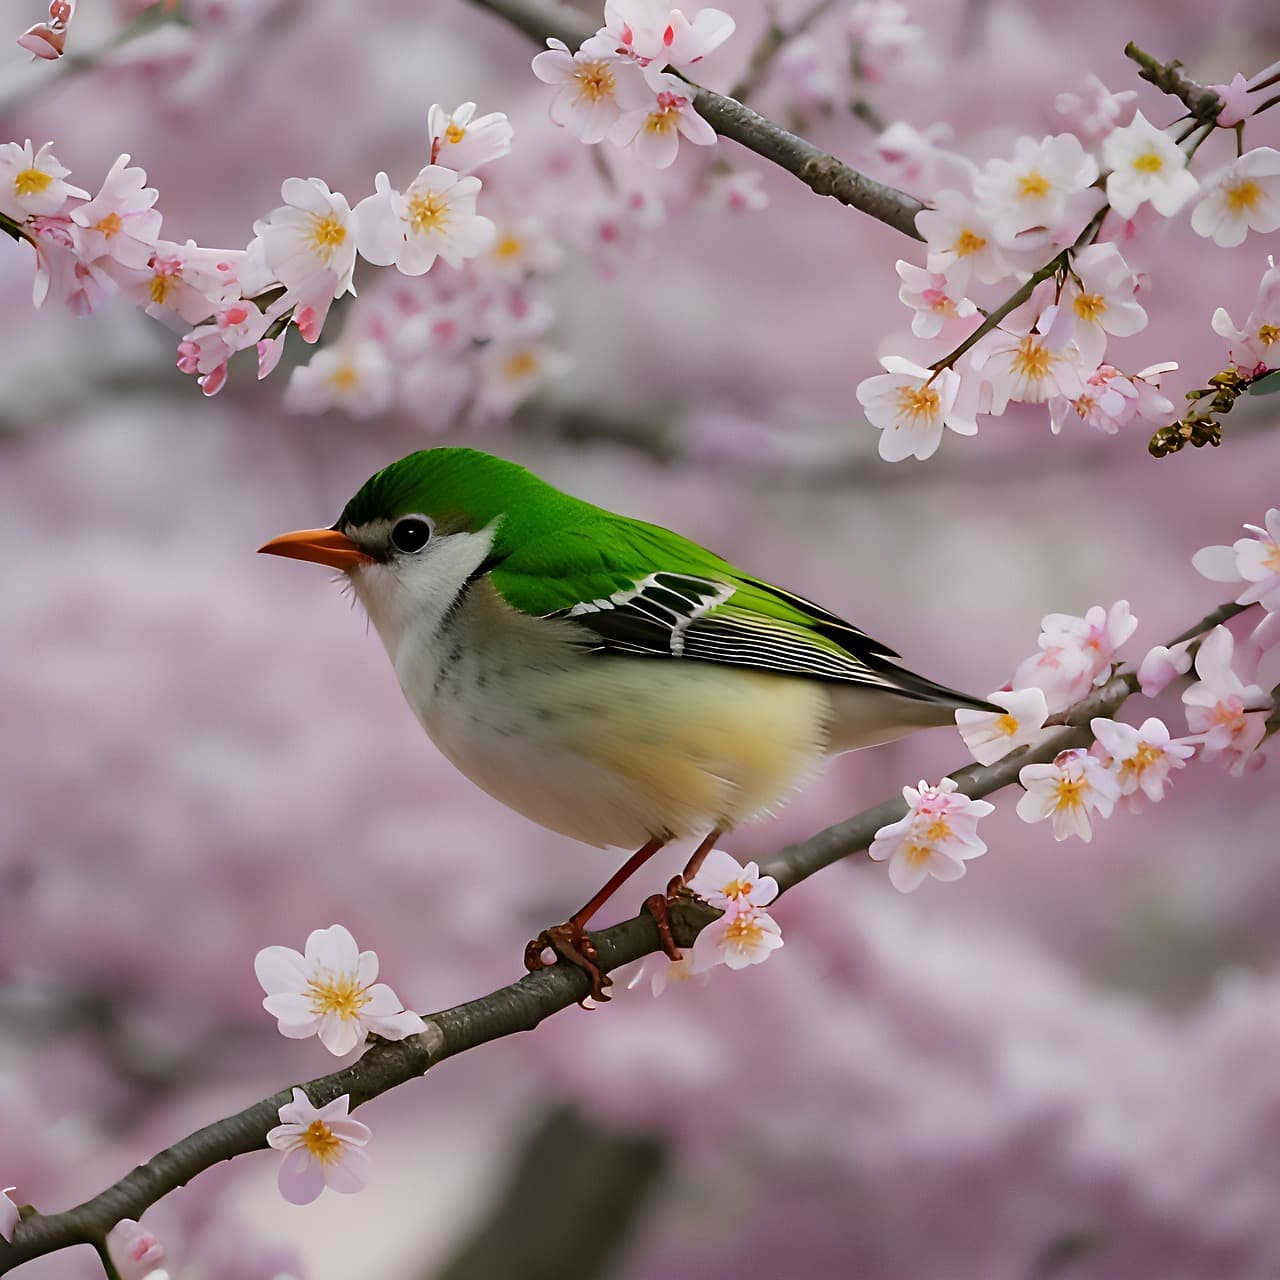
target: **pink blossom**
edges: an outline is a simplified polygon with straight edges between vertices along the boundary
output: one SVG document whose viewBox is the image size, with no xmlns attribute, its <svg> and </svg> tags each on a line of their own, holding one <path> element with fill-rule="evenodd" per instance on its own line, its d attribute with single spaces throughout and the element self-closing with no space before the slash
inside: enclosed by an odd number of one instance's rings
<svg viewBox="0 0 1280 1280">
<path fill-rule="evenodd" d="M 1047 819 L 1051 819 L 1055 840 L 1061 841 L 1074 834 L 1087 843 L 1092 837 L 1091 812 L 1109 818 L 1120 795 L 1120 784 L 1101 762 L 1080 748 L 1060 753 L 1051 764 L 1029 764 L 1020 770 L 1019 781 L 1026 791 L 1017 804 L 1016 812 L 1023 821 L 1033 824 Z"/>
<path fill-rule="evenodd" d="M 1051 714 L 1064 710 L 1085 696 L 1091 688 L 1107 681 L 1116 650 L 1136 631 L 1138 621 L 1132 615 L 1127 601 L 1121 600 L 1108 610 L 1100 606 L 1092 606 L 1083 618 L 1064 614 L 1052 614 L 1044 616 L 1038 643 L 1041 652 L 1020 664 L 1013 678 L 1014 689 L 1038 687 L 1044 690 Z"/>
<path fill-rule="evenodd" d="M 88 192 L 67 183 L 65 179 L 70 170 L 60 164 L 51 153 L 52 143 L 46 143 L 35 152 L 29 139 L 21 145 L 12 142 L 0 145 L 0 212 L 18 223 L 35 216 L 59 214 L 70 199 L 88 199 Z"/>
<path fill-rule="evenodd" d="M 341 1057 L 362 1043 L 369 1032 L 390 1040 L 399 1040 L 427 1029 L 421 1017 L 407 1011 L 388 984 L 375 982 L 379 963 L 375 951 L 360 952 L 350 932 L 338 924 L 327 929 L 315 930 L 307 937 L 304 954 L 283 946 L 270 946 L 259 951 L 255 959 L 255 973 L 267 994 L 262 1006 L 278 1020 L 281 1035 L 298 1040 L 316 1034 L 326 1049 Z"/>
<path fill-rule="evenodd" d="M 1056 435 L 1073 416 L 1105 434 L 1115 434 L 1135 420 L 1166 421 L 1173 412 L 1173 404 L 1159 390 L 1157 378 L 1168 369 L 1167 365 L 1154 366 L 1138 374 L 1125 375 L 1112 365 L 1103 363 L 1089 376 L 1080 394 L 1074 398 L 1052 397 L 1049 402 L 1051 429 Z"/>
<path fill-rule="evenodd" d="M 1254 305 L 1242 328 L 1237 329 L 1225 309 L 1220 307 L 1213 314 L 1211 323 L 1213 331 L 1231 342 L 1229 357 L 1238 368 L 1250 373 L 1259 367 L 1269 368 L 1280 365 L 1280 348 L 1275 345 L 1280 337 L 1280 268 L 1270 264 L 1260 282 Z"/>
<path fill-rule="evenodd" d="M 991 387 L 990 413 L 998 415 L 1004 412 L 1010 401 L 1041 403 L 1057 397 L 1073 400 L 1084 392 L 1085 379 L 1091 371 L 1075 345 L 1054 346 L 1046 335 L 1035 331 L 1019 334 L 997 329 L 987 335 L 975 360 L 983 378 Z M 1056 313 L 1049 307 L 1041 319 L 1047 328 L 1051 328 Z"/>
<path fill-rule="evenodd" d="M 674 75 L 664 74 L 637 85 L 627 82 L 620 86 L 621 115 L 609 130 L 609 139 L 616 145 L 626 148 L 639 159 L 657 169 L 667 168 L 675 161 L 681 135 L 697 146 L 710 146 L 716 143 L 715 130 L 693 108 L 692 101 L 683 91 L 687 86 Z"/>
<path fill-rule="evenodd" d="M 1101 361 L 1108 336 L 1128 337 L 1144 329 L 1148 322 L 1147 312 L 1135 299 L 1138 289 L 1138 278 L 1112 242 L 1087 246 L 1072 255 L 1070 273 L 1060 295 L 1058 315 L 1068 320 L 1067 333 L 1080 349 L 1082 360 L 1086 365 L 1095 366 Z"/>
<path fill-rule="evenodd" d="M 1059 94 L 1055 100 L 1055 111 L 1065 119 L 1069 128 L 1088 146 L 1095 147 L 1116 127 L 1126 125 L 1131 121 L 1137 96 L 1134 90 L 1111 92 L 1093 72 L 1085 76 L 1083 91 L 1079 93 L 1065 92 Z"/>
<path fill-rule="evenodd" d="M 1229 84 L 1214 84 L 1206 86 L 1217 94 L 1222 104 L 1216 121 L 1219 128 L 1232 128 L 1253 113 L 1247 97 L 1249 91 L 1247 81 L 1242 73 L 1236 72 Z"/>
<path fill-rule="evenodd" d="M 118 157 L 104 179 L 101 190 L 92 200 L 72 210 L 71 217 L 82 229 L 80 241 L 82 255 L 88 262 L 105 258 L 125 268 L 139 270 L 146 267 L 154 251 L 162 220 L 161 214 L 152 207 L 158 196 L 157 190 L 145 186 L 146 172 L 138 167 L 127 167 L 129 156 L 125 154 Z"/>
<path fill-rule="evenodd" d="M 889 880 L 901 893 L 913 892 L 929 875 L 947 882 L 965 875 L 967 860 L 980 856 L 988 850 L 986 844 L 976 833 L 977 820 L 994 811 L 994 806 L 985 800 L 972 800 L 959 791 L 955 780 L 946 776 L 934 786 L 922 780 L 916 788 L 904 787 L 902 792 L 909 811 L 902 819 L 878 829 L 868 851 L 871 860 L 889 860 Z"/>
<path fill-rule="evenodd" d="M 962 709 L 956 711 L 955 718 L 961 737 L 977 762 L 989 766 L 1016 749 L 1033 743 L 1038 737 L 1048 713 L 1046 697 L 1040 688 L 1032 686 L 1021 689 L 995 691 L 986 699 L 1005 709 L 1002 713 Z"/>
<path fill-rule="evenodd" d="M 846 19 L 846 30 L 855 47 L 857 73 L 867 80 L 876 81 L 882 77 L 890 64 L 923 38 L 923 29 L 911 21 L 907 7 L 898 0 L 856 0 Z"/>
<path fill-rule="evenodd" d="M 79 229 L 66 214 L 34 217 L 26 224 L 35 246 L 36 268 L 33 283 L 33 303 L 38 309 L 50 295 L 64 305 L 76 316 L 86 316 L 96 309 L 113 287 L 109 276 L 82 260 L 79 251 Z"/>
<path fill-rule="evenodd" d="M 689 954 L 692 973 L 703 973 L 720 964 L 734 970 L 761 963 L 775 950 L 783 945 L 781 929 L 773 918 L 762 909 L 750 907 L 744 909 L 728 911 L 700 931 Z"/>
<path fill-rule="evenodd" d="M 119 1220 L 106 1236 L 107 1251 L 120 1280 L 146 1280 L 154 1275 L 164 1276 L 159 1270 L 166 1257 L 165 1249 L 154 1234 L 134 1220 L 128 1218 Z"/>
<path fill-rule="evenodd" d="M 713 848 L 708 854 L 697 874 L 688 882 L 688 888 L 713 907 L 726 911 L 765 907 L 777 897 L 778 885 L 773 877 L 761 876 L 756 862 L 741 865 L 727 852 Z"/>
<path fill-rule="evenodd" d="M 979 211 L 988 219 L 999 243 L 1004 247 L 1037 248 L 1065 232 L 1073 239 L 1102 204 L 1102 193 L 1090 189 L 1098 175 L 1098 162 L 1073 134 L 1062 134 L 1038 140 L 1025 136 L 1018 139 L 1013 160 L 994 159 L 988 162 L 972 182 Z"/>
<path fill-rule="evenodd" d="M 55 23 L 36 23 L 17 38 L 18 45 L 31 53 L 36 59 L 54 61 L 61 57 L 65 51 L 66 27 Z"/>
<path fill-rule="evenodd" d="M 1097 741 L 1110 758 L 1106 763 L 1116 778 L 1122 795 L 1132 795 L 1141 790 L 1146 797 L 1155 803 L 1161 800 L 1171 770 L 1185 768 L 1186 760 L 1194 754 L 1194 747 L 1185 740 L 1172 739 L 1169 730 L 1162 721 L 1154 717 L 1149 718 L 1138 728 L 1108 718 L 1096 717 L 1089 723 Z"/>
<path fill-rule="evenodd" d="M 879 444 L 879 455 L 887 461 L 899 461 L 909 457 L 925 460 L 937 452 L 945 427 L 961 435 L 974 435 L 977 430 L 976 422 L 962 414 L 956 405 L 961 379 L 952 369 L 934 371 L 897 356 L 885 356 L 880 362 L 887 372 L 864 379 L 857 387 L 856 394 L 866 413 L 867 420 L 882 433 Z"/>
<path fill-rule="evenodd" d="M 1280 508 L 1272 508 L 1267 511 L 1264 521 L 1265 528 L 1247 524 L 1243 527 L 1253 536 L 1238 539 L 1232 546 L 1209 546 L 1198 551 L 1192 559 L 1193 567 L 1205 577 L 1218 582 L 1245 582 L 1249 584 L 1237 598 L 1237 603 L 1247 605 L 1256 602 L 1268 613 L 1280 612 Z"/>
<path fill-rule="evenodd" d="M 350 206 L 342 192 L 331 192 L 326 183 L 317 178 L 302 179 L 294 177 L 286 179 L 280 189 L 285 204 L 253 224 L 260 241 L 263 259 L 270 274 L 294 294 L 305 295 L 316 292 L 317 281 L 329 273 L 333 273 L 326 291 L 336 298 L 351 290 L 356 256 L 356 239 Z"/>
<path fill-rule="evenodd" d="M 972 161 L 940 144 L 952 140 L 953 130 L 945 123 L 934 124 L 921 131 L 904 121 L 894 121 L 873 142 L 870 149 L 881 171 L 894 186 L 918 192 L 934 191 L 943 188 L 966 189 L 971 186 L 975 170 Z"/>
<path fill-rule="evenodd" d="M 435 103 L 428 112 L 429 153 L 431 165 L 439 165 L 461 174 L 469 174 L 489 163 L 510 153 L 514 131 L 506 115 L 497 111 L 475 119 L 476 103 L 466 101 L 450 113 Z"/>
<path fill-rule="evenodd" d="M 930 272 L 945 274 L 959 292 L 967 290 L 971 274 L 983 283 L 995 283 L 1011 273 L 1012 268 L 999 246 L 997 235 L 989 219 L 961 191 L 948 189 L 938 192 L 933 201 L 933 208 L 922 211 L 916 216 L 916 227 L 927 243 L 929 252 L 927 265 Z"/>
<path fill-rule="evenodd" d="M 1271 701 L 1257 684 L 1245 685 L 1233 669 L 1234 638 L 1224 626 L 1218 625 L 1202 642 L 1195 658 L 1195 670 L 1200 679 L 1182 694 L 1191 733 L 1202 736 L 1204 760 L 1222 758 L 1234 775 L 1239 776 L 1266 734 L 1266 716 Z"/>
<path fill-rule="evenodd" d="M 572 362 L 562 353 L 536 340 L 490 342 L 476 358 L 476 370 L 478 382 L 474 410 L 476 420 L 504 419 L 537 388 L 567 372 Z"/>
<path fill-rule="evenodd" d="M 736 24 L 728 14 L 712 7 L 699 10 L 690 22 L 679 9 L 670 9 L 666 0 L 605 0 L 605 26 L 581 45 L 581 52 L 591 58 L 610 57 L 629 58 L 646 67 L 652 63 L 659 67 L 669 65 L 682 69 L 694 65 L 716 49 L 732 35 Z"/>
<path fill-rule="evenodd" d="M 279 1191 L 288 1202 L 301 1205 L 314 1201 L 327 1186 L 342 1195 L 358 1192 L 366 1186 L 369 1161 L 364 1149 L 372 1133 L 363 1123 L 349 1118 L 350 1097 L 346 1094 L 317 1109 L 301 1088 L 293 1087 L 292 1101 L 279 1108 L 280 1125 L 267 1132 L 266 1139 L 270 1146 L 285 1153 L 278 1175 Z"/>
<path fill-rule="evenodd" d="M 737 215 L 760 212 L 768 206 L 769 198 L 764 189 L 763 174 L 754 170 L 734 170 L 709 175 L 701 201 L 702 206 L 712 212 Z"/>
<path fill-rule="evenodd" d="M 1203 197 L 1192 212 L 1191 225 L 1196 234 L 1210 238 L 1221 247 L 1233 247 L 1243 242 L 1249 231 L 1267 233 L 1280 229 L 1280 153 L 1270 147 L 1258 147 L 1243 154 L 1213 176 L 1205 185 Z"/>
<path fill-rule="evenodd" d="M 680 960 L 671 960 L 662 954 L 646 957 L 626 984 L 629 991 L 648 979 L 650 981 L 652 994 L 656 999 L 671 985 L 692 982 L 698 985 L 705 985 L 710 979 L 710 970 L 695 971 L 692 952 L 686 952 Z"/>
<path fill-rule="evenodd" d="M 619 82 L 632 78 L 638 80 L 640 73 L 636 67 L 612 57 L 592 57 L 582 52 L 571 53 L 564 41 L 548 37 L 548 49 L 533 57 L 532 68 L 539 80 L 558 88 L 548 108 L 551 118 L 556 124 L 568 129 L 583 143 L 597 144 L 605 138 L 620 114 L 617 89 Z"/>
<path fill-rule="evenodd" d="M 1137 673 L 1140 687 L 1145 697 L 1154 698 L 1179 677 L 1191 670 L 1192 660 L 1189 650 L 1191 641 L 1184 641 L 1171 647 L 1160 645 L 1152 647 L 1144 657 L 1139 665 Z"/>
<path fill-rule="evenodd" d="M 143 271 L 110 270 L 125 296 L 145 309 L 146 313 L 167 323 L 198 324 L 240 298 L 239 263 L 245 256 L 244 251 L 230 251 L 199 247 L 193 240 L 182 244 L 158 239 Z"/>
<path fill-rule="evenodd" d="M 1196 194 L 1200 184 L 1187 168 L 1186 155 L 1169 136 L 1146 120 L 1138 110 L 1131 123 L 1110 133 L 1103 142 L 1102 157 L 1104 169 L 1110 170 L 1106 183 L 1107 198 L 1114 210 L 1123 218 L 1132 218 L 1141 204 L 1149 201 L 1156 212 L 1166 217 L 1172 216 Z"/>
<path fill-rule="evenodd" d="M 977 314 L 977 307 L 970 299 L 961 296 L 945 274 L 929 271 L 899 259 L 895 266 L 902 282 L 899 291 L 899 299 L 914 311 L 911 323 L 912 333 L 923 339 L 931 339 L 939 336 L 952 320 L 964 319 Z"/>
</svg>

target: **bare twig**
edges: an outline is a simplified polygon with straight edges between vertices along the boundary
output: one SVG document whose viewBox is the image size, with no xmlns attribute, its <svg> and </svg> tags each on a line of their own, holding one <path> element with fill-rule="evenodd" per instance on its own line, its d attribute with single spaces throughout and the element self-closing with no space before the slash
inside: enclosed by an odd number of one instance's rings
<svg viewBox="0 0 1280 1280">
<path fill-rule="evenodd" d="M 1165 64 L 1141 48 L 1131 40 L 1125 47 L 1124 54 L 1138 65 L 1140 77 L 1183 102 L 1192 117 L 1204 124 L 1215 125 L 1222 103 L 1217 93 L 1189 78 L 1181 70 L 1182 64 L 1176 60 Z"/>
<path fill-rule="evenodd" d="M 589 981 L 582 970 L 562 962 L 526 976 L 482 998 L 426 1017 L 428 1031 L 399 1042 L 376 1041 L 357 1062 L 302 1086 L 317 1106 L 349 1093 L 353 1108 L 418 1076 L 445 1058 L 528 1029 L 588 995 Z M 108 1230 L 123 1217 L 138 1218 L 150 1205 L 213 1165 L 264 1147 L 266 1132 L 278 1122 L 278 1110 L 291 1097 L 288 1087 L 234 1115 L 208 1125 L 161 1152 L 92 1199 L 64 1212 L 44 1216 L 27 1209 L 10 1245 L 0 1240 L 0 1275 L 28 1260 L 80 1243 L 101 1244 Z M 1090 742 L 1089 720 L 1113 713 L 1138 687 L 1135 673 L 1121 671 L 1070 711 L 1068 725 L 1046 736 L 1037 746 L 987 766 L 971 765 L 952 774 L 969 797 L 978 799 L 1015 782 L 1023 765 L 1051 760 L 1058 752 Z M 907 806 L 900 797 L 886 802 L 782 850 L 761 867 L 784 891 L 838 860 L 867 848 L 879 828 L 904 816 Z M 603 968 L 610 971 L 661 949 L 656 924 L 647 912 L 592 936 Z M 717 913 L 697 901 L 679 902 L 671 913 L 676 942 L 686 947 Z M 1220 607 L 1169 643 L 1193 638 L 1246 608 L 1231 602 Z"/>
</svg>

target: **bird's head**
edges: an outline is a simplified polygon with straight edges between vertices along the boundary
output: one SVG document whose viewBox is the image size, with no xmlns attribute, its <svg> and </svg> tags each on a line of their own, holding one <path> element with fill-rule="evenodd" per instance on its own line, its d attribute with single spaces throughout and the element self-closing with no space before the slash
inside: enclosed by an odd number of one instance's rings
<svg viewBox="0 0 1280 1280">
<path fill-rule="evenodd" d="M 448 612 L 470 579 L 496 565 L 522 543 L 573 521 L 587 505 L 563 494 L 518 465 L 471 449 L 440 448 L 413 453 L 373 475 L 346 505 L 337 521 L 329 528 L 299 530 L 271 539 L 259 551 L 318 563 L 343 571 L 394 658 L 405 629 L 417 622 L 433 626 Z"/>
</svg>

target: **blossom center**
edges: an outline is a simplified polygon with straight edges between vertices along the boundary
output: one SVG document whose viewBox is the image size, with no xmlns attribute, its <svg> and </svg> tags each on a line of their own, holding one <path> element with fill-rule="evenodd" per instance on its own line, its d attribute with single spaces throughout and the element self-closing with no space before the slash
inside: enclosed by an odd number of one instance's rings
<svg viewBox="0 0 1280 1280">
<path fill-rule="evenodd" d="M 1012 737 L 1017 733 L 1019 726 L 1018 718 L 1007 712 L 994 720 L 994 727 L 1000 734 Z"/>
<path fill-rule="evenodd" d="M 1048 195 L 1051 189 L 1051 184 L 1038 170 L 1032 170 L 1020 177 L 1018 181 L 1020 197 L 1026 199 L 1039 199 Z"/>
<path fill-rule="evenodd" d="M 1096 321 L 1107 309 L 1107 303 L 1104 296 L 1100 294 L 1090 294 L 1080 293 L 1073 301 L 1073 309 L 1079 318 L 1088 322 Z"/>
<path fill-rule="evenodd" d="M 1280 543 L 1273 541 L 1267 541 L 1262 545 L 1267 549 L 1263 559 L 1264 566 L 1273 573 L 1280 573 Z"/>
<path fill-rule="evenodd" d="M 357 1018 L 361 1009 L 371 1001 L 367 991 L 351 974 L 344 973 L 325 978 L 312 978 L 307 982 L 306 993 L 310 997 L 313 1013 L 317 1015 L 336 1013 L 344 1022 Z M 339 389 L 350 389 L 359 380 L 355 370 L 348 364 L 343 364 L 329 379 Z"/>
<path fill-rule="evenodd" d="M 466 129 L 452 122 L 446 127 L 445 136 L 448 142 L 455 145 L 461 142 L 465 136 Z"/>
<path fill-rule="evenodd" d="M 753 882 L 739 878 L 729 882 L 722 887 L 721 891 L 724 896 L 731 899 L 747 898 L 754 889 Z"/>
<path fill-rule="evenodd" d="M 1246 179 L 1236 185 L 1226 188 L 1224 195 L 1228 209 L 1237 216 L 1243 212 L 1252 212 L 1256 210 L 1262 198 L 1261 188 L 1251 179 Z"/>
<path fill-rule="evenodd" d="M 929 861 L 934 851 L 930 844 L 913 841 L 908 841 L 903 847 L 903 851 L 906 861 L 913 866 L 918 866 Z"/>
<path fill-rule="evenodd" d="M 1131 777 L 1140 778 L 1149 768 L 1160 760 L 1164 753 L 1159 747 L 1147 742 L 1140 742 L 1132 755 L 1122 761 L 1120 767 L 1120 775 L 1126 778 Z"/>
<path fill-rule="evenodd" d="M 423 233 L 434 231 L 442 233 L 447 229 L 449 218 L 449 204 L 431 191 L 426 194 L 413 197 L 409 203 L 409 220 L 416 231 Z"/>
<path fill-rule="evenodd" d="M 312 214 L 310 236 L 311 244 L 326 260 L 331 254 L 332 250 L 343 245 L 347 236 L 347 229 L 334 213 L 330 212 L 322 215 Z"/>
<path fill-rule="evenodd" d="M 605 99 L 613 99 L 616 87 L 616 80 L 613 72 L 606 61 L 589 61 L 576 68 L 573 77 L 578 86 L 575 96 L 575 102 L 580 103 L 584 101 L 595 103 Z"/>
<path fill-rule="evenodd" d="M 535 354 L 525 349 L 513 355 L 506 360 L 503 366 L 504 373 L 509 379 L 516 380 L 534 374 L 538 368 L 538 360 Z"/>
<path fill-rule="evenodd" d="M 925 838 L 931 844 L 936 844 L 952 837 L 954 833 L 949 823 L 945 817 L 939 815 L 933 818 L 925 830 Z"/>
<path fill-rule="evenodd" d="M 1016 373 L 1031 380 L 1038 381 L 1044 379 L 1048 373 L 1052 362 L 1052 356 L 1046 345 L 1036 335 L 1028 334 L 1019 343 L 1014 356 L 1013 367 Z"/>
<path fill-rule="evenodd" d="M 914 421 L 921 418 L 932 419 L 938 412 L 941 403 L 938 392 L 928 385 L 904 386 L 897 389 L 897 407 L 901 415 Z"/>
<path fill-rule="evenodd" d="M 1165 163 L 1163 158 L 1156 150 L 1148 150 L 1138 155 L 1132 162 L 1132 168 L 1140 173 L 1149 174 L 1155 174 L 1161 172 Z"/>
<path fill-rule="evenodd" d="M 112 211 L 93 225 L 92 229 L 103 235 L 107 239 L 111 239 L 122 230 L 122 221 L 118 212 Z"/>
<path fill-rule="evenodd" d="M 52 182 L 52 175 L 37 168 L 32 167 L 21 171 L 14 177 L 14 191 L 20 198 L 43 192 Z"/>
<path fill-rule="evenodd" d="M 962 230 L 955 243 L 954 250 L 957 257 L 965 257 L 979 252 L 987 246 L 987 240 L 967 228 Z"/>
<path fill-rule="evenodd" d="M 502 260 L 509 260 L 519 256 L 523 247 L 521 240 L 513 234 L 507 234 L 500 238 L 496 244 L 493 251 L 495 257 Z"/>
<path fill-rule="evenodd" d="M 1060 810 L 1076 808 L 1083 806 L 1083 798 L 1087 784 L 1084 778 L 1071 778 L 1063 777 L 1056 782 L 1056 808 Z"/>
<path fill-rule="evenodd" d="M 727 945 L 742 950 L 750 950 L 760 946 L 764 931 L 754 917 L 745 913 L 735 918 L 725 930 L 724 940 Z"/>
<path fill-rule="evenodd" d="M 1260 342 L 1265 346 L 1271 346 L 1280 336 L 1280 326 L 1264 324 L 1259 327 L 1257 336 Z"/>
<path fill-rule="evenodd" d="M 317 1162 L 323 1165 L 332 1163 L 340 1157 L 342 1144 L 341 1140 L 324 1121 L 317 1119 L 311 1122 L 301 1136 L 301 1143 Z"/>
</svg>

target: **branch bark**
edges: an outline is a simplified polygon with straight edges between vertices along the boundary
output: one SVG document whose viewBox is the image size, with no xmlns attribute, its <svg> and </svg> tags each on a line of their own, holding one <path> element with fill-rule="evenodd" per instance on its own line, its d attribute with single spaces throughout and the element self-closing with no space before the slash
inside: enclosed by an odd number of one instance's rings
<svg viewBox="0 0 1280 1280">
<path fill-rule="evenodd" d="M 1138 65 L 1140 77 L 1183 102 L 1191 116 L 1202 123 L 1215 125 L 1223 104 L 1217 93 L 1186 76 L 1181 70 L 1181 63 L 1175 60 L 1166 65 L 1131 41 L 1126 44 L 1124 54 Z"/>
<path fill-rule="evenodd" d="M 819 195 L 831 197 L 874 218 L 915 239 L 924 239 L 915 228 L 915 216 L 926 206 L 915 197 L 873 179 L 751 109 L 743 103 L 689 81 L 694 107 L 718 132 L 793 174 Z M 488 9 L 539 42 L 551 36 L 562 40 L 572 48 L 594 33 L 595 27 L 587 16 L 555 0 L 472 0 L 481 8 Z"/>
<path fill-rule="evenodd" d="M 446 1058 L 503 1037 L 535 1028 L 542 1020 L 584 999 L 590 987 L 583 971 L 563 962 L 524 977 L 482 998 L 425 1017 L 428 1031 L 400 1042 L 375 1041 L 358 1061 L 336 1072 L 311 1080 L 302 1086 L 315 1106 L 349 1093 L 353 1108 L 422 1074 Z M 27 1210 L 9 1245 L 0 1239 L 0 1276 L 33 1258 L 81 1243 L 101 1244 L 108 1230 L 123 1217 L 138 1219 L 150 1205 L 213 1165 L 265 1147 L 266 1132 L 277 1124 L 279 1108 L 291 1098 L 289 1087 L 233 1115 L 212 1123 L 162 1151 L 92 1199 L 61 1213 L 43 1215 Z M 1085 745 L 1091 740 L 1090 719 L 1110 715 L 1138 688 L 1135 673 L 1122 670 L 1071 710 L 1065 726 L 1047 735 L 1037 746 L 987 766 L 971 765 L 952 774 L 969 798 L 980 798 L 1015 782 L 1023 765 L 1051 760 L 1062 750 Z M 785 891 L 834 862 L 866 849 L 879 828 L 906 815 L 905 801 L 896 797 L 783 850 L 761 866 Z M 609 972 L 661 949 L 654 918 L 644 913 L 593 935 L 602 966 Z M 680 902 L 672 911 L 673 932 L 680 947 L 691 945 L 698 931 L 719 914 L 701 902 Z M 1170 641 L 1170 645 L 1191 639 L 1251 607 L 1228 602 Z"/>
</svg>

